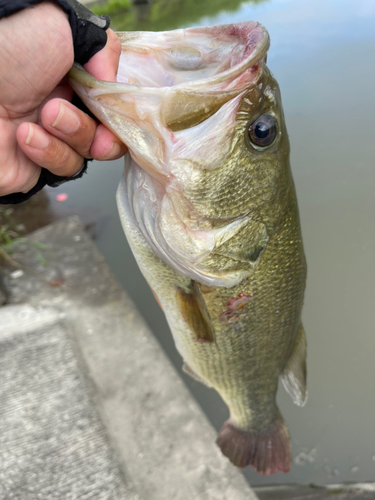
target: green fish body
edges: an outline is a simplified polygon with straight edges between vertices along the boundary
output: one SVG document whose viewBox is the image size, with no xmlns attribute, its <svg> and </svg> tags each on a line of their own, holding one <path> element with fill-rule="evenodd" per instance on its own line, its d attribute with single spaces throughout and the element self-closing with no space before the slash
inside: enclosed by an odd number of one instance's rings
<svg viewBox="0 0 375 500">
<path fill-rule="evenodd" d="M 275 401 L 279 377 L 296 404 L 303 405 L 306 399 L 306 343 L 301 318 L 306 272 L 296 195 L 289 163 L 289 144 L 278 85 L 265 63 L 269 40 L 266 30 L 258 23 L 246 22 L 230 25 L 155 33 L 119 33 L 123 50 L 116 83 L 99 82 L 79 68 L 71 70 L 72 85 L 86 104 L 130 149 L 125 161 L 125 172 L 117 194 L 118 208 L 125 233 L 141 270 L 166 314 L 177 348 L 184 360 L 184 370 L 218 392 L 230 410 L 230 417 L 221 430 L 217 442 L 223 453 L 240 468 L 252 465 L 260 474 L 271 474 L 279 470 L 287 472 L 290 467 L 290 448 L 288 431 Z"/>
</svg>

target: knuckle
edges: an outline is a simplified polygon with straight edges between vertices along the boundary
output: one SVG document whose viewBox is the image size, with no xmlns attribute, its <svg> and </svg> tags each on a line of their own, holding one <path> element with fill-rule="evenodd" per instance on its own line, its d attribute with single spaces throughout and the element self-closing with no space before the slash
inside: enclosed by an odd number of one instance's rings
<svg viewBox="0 0 375 500">
<path fill-rule="evenodd" d="M 121 43 L 118 37 L 116 35 L 116 39 L 113 41 L 112 46 L 112 50 L 118 58 L 121 54 L 121 50 L 122 48 Z"/>
<path fill-rule="evenodd" d="M 86 114 L 80 121 L 80 126 L 72 138 L 69 138 L 68 141 L 69 146 L 79 154 L 85 157 L 90 157 L 89 152 L 93 141 L 95 136 L 97 125 L 95 121 Z"/>
<path fill-rule="evenodd" d="M 80 136 L 80 140 L 77 145 L 77 149 L 83 156 L 88 157 L 90 156 L 89 152 L 96 133 L 96 125 L 88 116 L 88 118 L 92 123 L 85 122 L 82 126 Z"/>
<path fill-rule="evenodd" d="M 70 176 L 75 174 L 81 167 L 83 162 L 83 158 L 66 144 L 60 141 L 56 141 L 50 156 L 49 161 L 50 167 L 57 175 L 64 176 Z"/>
<path fill-rule="evenodd" d="M 40 175 L 40 167 L 35 165 L 23 172 L 16 168 L 9 168 L 6 173 L 7 174 L 1 176 L 0 181 L 0 196 L 4 196 L 9 194 L 21 192 L 25 193 L 29 191 L 37 182 Z"/>
<path fill-rule="evenodd" d="M 0 183 L 0 195 L 5 195 L 13 192 L 17 192 L 20 191 L 19 186 L 18 174 L 16 170 L 11 168 L 6 170 L 6 171 L 2 176 L 1 174 Z"/>
<path fill-rule="evenodd" d="M 115 55 L 120 56 L 121 52 L 121 44 L 120 40 L 116 34 L 111 30 L 107 30 L 108 41 L 108 45 L 111 50 Z"/>
<path fill-rule="evenodd" d="M 64 144 L 62 144 L 58 143 L 54 152 L 59 165 L 59 167 L 63 169 L 68 167 L 72 160 L 73 151 L 68 147 Z"/>
<path fill-rule="evenodd" d="M 61 168 L 62 168 L 63 173 L 60 175 L 67 176 L 71 176 L 75 174 L 81 167 L 83 162 L 83 157 L 74 152 L 69 153 L 71 154 L 67 153 L 65 155 L 66 160 L 64 163 Z"/>
</svg>

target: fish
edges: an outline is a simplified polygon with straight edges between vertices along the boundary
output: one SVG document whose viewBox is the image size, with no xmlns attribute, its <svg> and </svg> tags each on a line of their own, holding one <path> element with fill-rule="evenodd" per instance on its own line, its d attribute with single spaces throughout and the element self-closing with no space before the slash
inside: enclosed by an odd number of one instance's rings
<svg viewBox="0 0 375 500">
<path fill-rule="evenodd" d="M 303 406 L 306 400 L 306 340 L 301 318 L 306 278 L 306 267 L 296 194 L 289 161 L 290 149 L 278 84 L 265 63 L 270 42 L 267 30 L 255 20 L 210 27 L 196 27 L 163 32 L 118 32 L 122 50 L 116 82 L 98 81 L 77 65 L 68 74 L 72 87 L 86 105 L 128 148 L 123 176 L 117 192 L 117 204 L 124 231 L 139 266 L 165 314 L 177 348 L 184 361 L 184 372 L 217 391 L 230 410 L 217 439 L 217 445 L 233 464 L 242 469 L 250 465 L 261 475 L 290 470 L 291 456 L 289 432 L 275 400 L 280 380 L 296 405 Z"/>
</svg>

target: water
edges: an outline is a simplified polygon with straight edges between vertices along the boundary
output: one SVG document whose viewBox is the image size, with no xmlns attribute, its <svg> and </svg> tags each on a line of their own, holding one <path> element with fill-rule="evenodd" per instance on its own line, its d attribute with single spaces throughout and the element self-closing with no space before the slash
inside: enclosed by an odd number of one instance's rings
<svg viewBox="0 0 375 500">
<path fill-rule="evenodd" d="M 244 473 L 253 486 L 277 483 L 337 483 L 343 481 L 373 481 L 375 477 L 375 365 L 374 361 L 375 345 L 375 270 L 375 173 L 374 168 L 375 150 L 374 127 L 375 105 L 375 2 L 371 0 L 316 0 L 312 2 L 297 0 L 271 0 L 257 3 L 244 2 L 230 12 L 215 10 L 212 17 L 206 11 L 203 18 L 189 17 L 190 25 L 210 25 L 254 19 L 265 25 L 272 36 L 268 64 L 280 84 L 292 150 L 291 161 L 298 195 L 308 267 L 308 278 L 303 319 L 308 341 L 308 404 L 300 410 L 280 388 L 278 398 L 280 407 L 291 433 L 293 461 L 291 472 L 263 478 L 248 468 Z M 96 243 L 117 277 L 132 297 L 168 355 L 214 426 L 219 430 L 227 415 L 227 410 L 215 392 L 204 387 L 181 372 L 181 360 L 174 347 L 165 319 L 137 267 L 122 232 L 115 204 L 115 193 L 122 171 L 122 160 L 93 164 L 84 180 L 70 183 L 50 192 L 50 197 L 62 191 L 70 195 L 64 204 L 52 203 L 70 213 L 78 210 L 86 221 L 97 222 Z M 181 19 L 175 27 L 169 17 L 166 28 L 181 27 Z M 147 29 L 147 17 L 141 19 L 142 29 Z M 151 8 L 149 15 L 156 17 Z"/>
</svg>

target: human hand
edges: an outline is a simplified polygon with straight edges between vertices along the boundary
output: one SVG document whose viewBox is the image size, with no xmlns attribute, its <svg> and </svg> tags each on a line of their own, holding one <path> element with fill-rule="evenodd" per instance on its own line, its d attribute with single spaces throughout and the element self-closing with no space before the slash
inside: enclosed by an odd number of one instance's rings
<svg viewBox="0 0 375 500">
<path fill-rule="evenodd" d="M 26 193 L 37 184 L 42 166 L 58 176 L 72 176 L 80 170 L 85 157 L 106 160 L 120 158 L 126 151 L 126 147 L 107 129 L 70 103 L 74 92 L 64 78 L 73 63 L 73 48 L 71 31 L 66 14 L 54 4 L 45 2 L 31 9 L 25 9 L 0 21 L 0 196 L 20 192 Z M 113 31 L 107 30 L 108 40 L 106 46 L 85 64 L 85 69 L 98 79 L 111 81 L 115 80 L 120 53 L 120 43 Z"/>
</svg>

